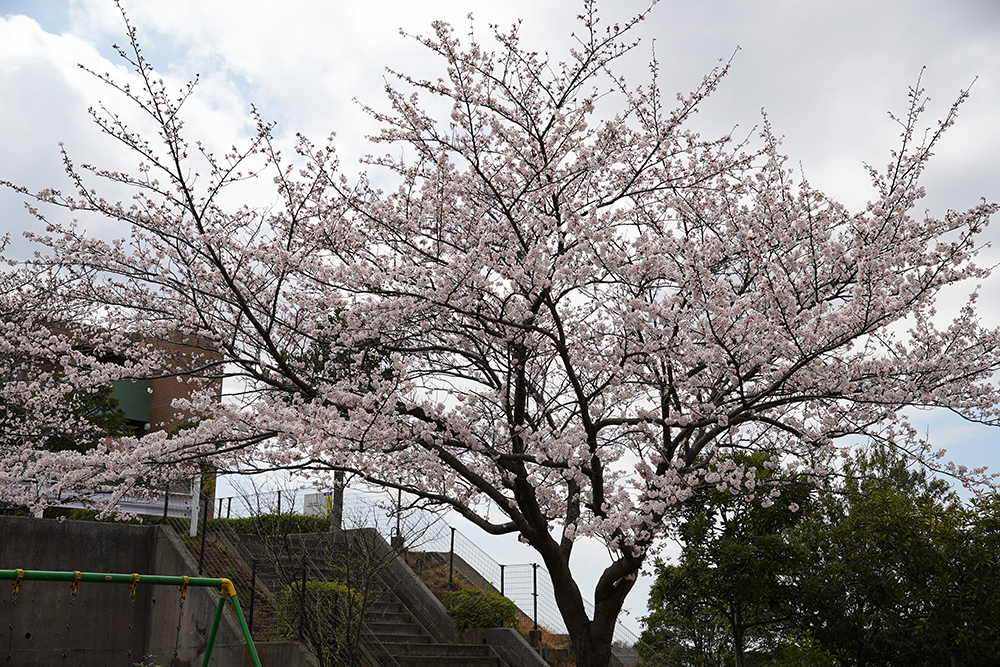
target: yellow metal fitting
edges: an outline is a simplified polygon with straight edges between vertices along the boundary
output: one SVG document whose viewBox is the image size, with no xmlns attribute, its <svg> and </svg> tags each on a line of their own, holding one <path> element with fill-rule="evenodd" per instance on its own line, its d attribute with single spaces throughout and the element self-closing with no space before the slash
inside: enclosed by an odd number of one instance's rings
<svg viewBox="0 0 1000 667">
<path fill-rule="evenodd" d="M 13 581 L 13 594 L 17 595 L 19 591 L 19 586 L 23 578 L 23 569 L 16 569 L 16 577 Z"/>
<path fill-rule="evenodd" d="M 189 581 L 189 576 L 183 576 L 183 582 L 180 587 L 180 598 L 183 599 L 186 597 L 186 592 Z"/>
<path fill-rule="evenodd" d="M 136 573 L 133 573 L 133 581 L 130 586 L 130 596 L 135 597 L 137 593 L 137 586 L 140 580 L 140 575 Z"/>
<path fill-rule="evenodd" d="M 233 597 L 237 595 L 236 594 L 235 587 L 229 579 L 221 579 L 220 593 L 220 597 L 223 598 Z"/>
<path fill-rule="evenodd" d="M 78 585 L 82 577 L 81 571 L 74 571 L 75 577 L 71 585 L 71 595 L 77 595 Z"/>
</svg>

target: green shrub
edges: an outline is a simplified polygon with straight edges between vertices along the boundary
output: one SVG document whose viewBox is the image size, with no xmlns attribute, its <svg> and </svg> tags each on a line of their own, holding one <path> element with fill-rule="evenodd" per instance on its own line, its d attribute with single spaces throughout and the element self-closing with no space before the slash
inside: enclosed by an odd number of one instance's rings
<svg viewBox="0 0 1000 667">
<path fill-rule="evenodd" d="M 280 591 L 275 619 L 279 633 L 287 638 L 298 638 L 301 625 L 304 634 L 303 639 L 315 651 L 321 666 L 340 664 L 350 653 L 351 639 L 359 632 L 363 598 L 358 592 L 342 583 L 317 580 L 307 580 L 305 594 L 305 620 L 300 624 L 302 605 L 302 581 L 297 581 Z"/>
<path fill-rule="evenodd" d="M 517 627 L 519 622 L 516 605 L 509 599 L 493 591 L 472 588 L 463 590 L 449 592 L 443 597 L 443 602 L 449 613 L 455 620 L 456 629 Z"/>
<path fill-rule="evenodd" d="M 282 535 L 302 533 L 320 533 L 329 532 L 330 520 L 324 517 L 289 514 L 281 514 L 269 514 L 237 519 L 209 519 L 206 525 L 209 531 L 231 531 L 239 534 L 260 535 Z"/>
<path fill-rule="evenodd" d="M 360 609 L 362 600 L 360 594 L 340 582 L 331 582 L 319 580 L 306 580 L 306 602 L 307 624 L 313 623 L 318 624 L 310 627 L 316 627 L 326 624 L 333 625 L 349 616 L 350 611 Z M 302 604 L 301 581 L 296 581 L 282 590 L 279 595 L 276 619 L 280 632 L 288 636 L 298 634 L 300 612 Z"/>
<path fill-rule="evenodd" d="M 0 515 L 7 516 L 16 516 L 29 517 L 33 515 L 26 506 L 11 504 L 3 502 L 0 502 Z"/>
</svg>

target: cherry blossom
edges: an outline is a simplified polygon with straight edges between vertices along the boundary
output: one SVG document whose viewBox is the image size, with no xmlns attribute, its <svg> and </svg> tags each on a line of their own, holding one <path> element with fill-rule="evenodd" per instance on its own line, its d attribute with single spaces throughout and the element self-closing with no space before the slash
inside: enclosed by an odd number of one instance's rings
<svg viewBox="0 0 1000 667">
<path fill-rule="evenodd" d="M 343 174 L 333 148 L 300 138 L 291 157 L 282 155 L 266 121 L 248 144 L 217 156 L 186 136 L 181 118 L 193 85 L 174 96 L 143 58 L 130 26 L 130 49 L 120 53 L 135 69 L 129 84 L 101 76 L 158 125 L 159 136 L 148 141 L 130 129 L 123 116 L 94 112 L 100 130 L 134 150 L 141 165 L 132 174 L 66 162 L 72 194 L 49 190 L 33 194 L 49 224 L 37 268 L 68 273 L 55 292 L 89 318 L 121 323 L 148 341 L 179 335 L 196 337 L 206 354 L 205 381 L 227 379 L 223 402 L 207 387 L 174 406 L 201 417 L 179 435 L 156 434 L 60 463 L 68 474 L 85 464 L 136 481 L 167 463 L 259 464 L 299 471 L 327 483 L 334 471 L 452 508 L 490 534 L 516 533 L 544 559 L 581 665 L 607 665 L 614 623 L 641 567 L 669 531 L 669 508 L 709 488 L 754 496 L 766 507 L 779 500 L 781 476 L 820 482 L 832 472 L 823 463 L 860 438 L 892 443 L 931 466 L 942 466 L 904 416 L 908 408 L 946 408 L 974 421 L 997 423 L 998 332 L 978 324 L 975 293 L 953 322 L 940 323 L 933 307 L 941 289 L 989 274 L 974 261 L 994 204 L 985 203 L 935 219 L 914 211 L 923 193 L 919 179 L 934 147 L 955 119 L 964 92 L 948 116 L 925 135 L 921 123 L 923 92 L 916 86 L 899 121 L 901 142 L 884 170 L 871 169 L 872 199 L 863 211 L 849 211 L 791 171 L 765 118 L 756 137 L 703 139 L 684 125 L 726 74 L 726 65 L 709 74 L 698 89 L 671 102 L 651 83 L 633 89 L 615 75 L 616 60 L 631 50 L 630 23 L 600 31 L 592 4 L 586 3 L 576 48 L 561 60 L 523 49 L 516 29 L 493 32 L 494 51 L 476 42 L 463 45 L 447 23 L 418 40 L 444 62 L 443 78 L 427 81 L 398 74 L 386 88 L 388 108 L 367 108 L 382 127 L 365 175 Z M 571 567 L 574 546 L 583 536 L 604 540 L 614 557 L 593 592 L 596 613 L 588 615 Z M 129 224 L 130 234 L 116 243 L 93 238 L 59 217 L 59 211 L 96 213 Z M 270 207 L 232 206 L 226 194 L 250 185 L 275 193 Z M 741 450 L 763 450 L 774 479 L 763 480 L 739 463 Z M 136 190 L 127 203 L 101 198 L 100 182 Z M 34 464 L 9 457 L 3 475 L 28 480 Z M 451 108 L 441 117 L 425 111 L 427 99 Z M 41 343 L 25 329 L 25 350 Z M 973 481 L 984 472 L 953 469 Z M 598 114 L 616 101 L 617 115 Z"/>
</svg>

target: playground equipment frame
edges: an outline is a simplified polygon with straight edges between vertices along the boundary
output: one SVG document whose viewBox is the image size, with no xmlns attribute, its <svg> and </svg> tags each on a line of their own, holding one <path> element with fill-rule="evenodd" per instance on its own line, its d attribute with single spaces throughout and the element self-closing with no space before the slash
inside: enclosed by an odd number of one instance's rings
<svg viewBox="0 0 1000 667">
<path fill-rule="evenodd" d="M 151 585 L 179 586 L 183 594 L 188 586 L 218 588 L 220 593 L 220 601 L 217 607 L 201 667 L 208 667 L 226 599 L 231 601 L 249 650 L 254 667 L 262 667 L 253 642 L 232 582 L 228 579 L 198 577 L 133 574 L 100 573 L 73 571 L 62 571 L 6 570 L 0 569 L 0 580 L 9 580 L 13 582 L 13 589 L 15 596 L 22 581 L 70 582 L 74 595 L 80 582 L 108 584 Z"/>
</svg>

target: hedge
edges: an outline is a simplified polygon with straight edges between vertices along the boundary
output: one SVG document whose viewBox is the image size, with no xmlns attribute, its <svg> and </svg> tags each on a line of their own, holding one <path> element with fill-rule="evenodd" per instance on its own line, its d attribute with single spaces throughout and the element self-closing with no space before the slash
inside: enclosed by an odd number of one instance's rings
<svg viewBox="0 0 1000 667">
<path fill-rule="evenodd" d="M 450 615 L 454 618 L 456 629 L 461 630 L 477 628 L 494 628 L 517 627 L 519 623 L 516 605 L 509 599 L 493 591 L 471 588 L 463 590 L 449 592 L 443 597 L 443 602 Z"/>
</svg>

